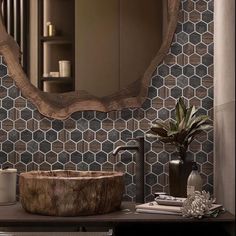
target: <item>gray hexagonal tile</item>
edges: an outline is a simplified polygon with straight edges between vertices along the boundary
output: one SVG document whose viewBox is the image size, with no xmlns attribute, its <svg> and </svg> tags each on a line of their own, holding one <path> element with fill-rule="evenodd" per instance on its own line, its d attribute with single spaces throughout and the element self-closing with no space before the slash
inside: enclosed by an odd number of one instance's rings
<svg viewBox="0 0 236 236">
<path fill-rule="evenodd" d="M 37 152 L 39 147 L 38 143 L 32 140 L 31 141 L 27 143 L 27 150 L 28 152 L 33 154 L 33 153 Z"/>
<path fill-rule="evenodd" d="M 148 90 L 148 97 L 151 99 L 155 98 L 156 96 L 157 98 L 157 89 L 154 87 L 149 87 Z"/>
<path fill-rule="evenodd" d="M 183 31 L 187 33 L 188 34 L 192 34 L 190 33 L 194 32 L 194 24 L 191 22 L 189 21 L 183 24 Z"/>
<path fill-rule="evenodd" d="M 174 43 L 173 45 L 172 43 L 170 50 L 171 48 L 171 53 L 175 55 L 177 55 L 181 53 L 182 53 L 182 46 L 178 43 Z"/>
<path fill-rule="evenodd" d="M 7 75 L 7 67 L 5 65 L 1 64 L 0 65 L 0 77 L 3 77 Z"/>
<path fill-rule="evenodd" d="M 101 127 L 101 122 L 99 120 L 95 119 L 94 119 L 90 121 L 89 124 L 89 128 L 94 131 L 98 131 Z"/>
<path fill-rule="evenodd" d="M 201 35 L 196 32 L 192 33 L 191 32 L 189 39 L 192 44 L 196 45 L 201 42 Z"/>
<path fill-rule="evenodd" d="M 111 152 L 111 150 L 112 152 L 114 147 L 113 143 L 108 140 L 106 140 L 106 141 L 102 143 L 102 150 L 107 153 Z"/>
<path fill-rule="evenodd" d="M 181 32 L 177 34 L 177 42 L 183 45 L 183 44 L 187 43 L 189 39 L 188 34 L 184 32 Z"/>
<path fill-rule="evenodd" d="M 200 65 L 196 67 L 196 74 L 200 77 L 202 77 L 206 75 L 207 73 L 207 67 L 203 65 Z"/>
<path fill-rule="evenodd" d="M 159 87 L 163 86 L 164 82 L 163 78 L 159 76 L 154 76 L 156 77 L 153 77 L 151 82 L 152 86 L 154 86 L 156 88 L 161 88 Z"/>
<path fill-rule="evenodd" d="M 205 66 L 209 66 L 213 64 L 213 56 L 209 54 L 205 54 L 202 58 L 202 62 Z"/>
<path fill-rule="evenodd" d="M 201 21 L 202 22 L 198 22 L 196 25 L 196 31 L 201 34 L 205 33 L 206 31 L 207 33 L 207 24 L 206 23 Z"/>
<path fill-rule="evenodd" d="M 4 97 L 6 98 L 2 99 L 2 107 L 6 109 L 7 110 L 11 109 L 12 108 L 13 108 L 14 103 L 12 98 L 8 97 Z"/>
<path fill-rule="evenodd" d="M 80 152 L 76 151 L 72 153 L 71 156 L 71 161 L 75 164 L 80 164 L 78 163 L 82 162 L 82 154 Z"/>
<path fill-rule="evenodd" d="M 128 120 L 132 118 L 132 110 L 130 109 L 122 109 L 121 114 L 121 118 L 125 120 Z"/>
<path fill-rule="evenodd" d="M 157 162 L 158 163 L 154 163 L 152 166 L 152 172 L 156 174 L 157 175 L 159 175 L 163 173 L 163 165 L 161 163 Z"/>
<path fill-rule="evenodd" d="M 50 143 L 46 141 L 42 141 L 40 144 L 39 149 L 41 152 L 46 153 L 50 151 L 51 149 L 51 144 Z"/>
<path fill-rule="evenodd" d="M 93 119 L 95 116 L 95 111 L 87 111 L 83 112 L 83 117 L 84 119 L 89 121 Z"/>
<path fill-rule="evenodd" d="M 164 77 L 165 77 L 170 73 L 169 68 L 169 67 L 163 64 L 159 66 L 158 69 L 158 75 Z"/>
<path fill-rule="evenodd" d="M 57 139 L 57 132 L 54 131 L 54 130 L 50 130 L 46 132 L 46 140 L 50 142 L 56 141 Z"/>
<path fill-rule="evenodd" d="M 22 156 L 20 157 L 23 164 L 30 164 L 28 163 L 32 162 L 32 154 L 28 152 L 24 152 L 20 155 Z"/>
<path fill-rule="evenodd" d="M 63 164 L 56 162 L 58 163 L 53 164 L 52 166 L 52 170 L 55 170 L 64 169 L 64 168 Z"/>
<path fill-rule="evenodd" d="M 146 184 L 150 185 L 151 186 L 157 183 L 157 176 L 152 173 L 151 173 L 147 175 L 146 174 L 145 180 Z"/>
<path fill-rule="evenodd" d="M 83 157 L 83 161 L 88 164 L 90 164 L 95 161 L 95 158 L 93 153 L 88 151 L 89 152 L 84 153 Z"/>
<path fill-rule="evenodd" d="M 207 23 L 209 23 L 213 21 L 213 13 L 212 12 L 207 10 L 208 11 L 204 11 L 202 14 L 202 20 Z"/>
<path fill-rule="evenodd" d="M 197 153 L 196 156 L 196 161 L 202 164 L 206 162 L 207 160 L 207 154 L 201 151 Z"/>
<path fill-rule="evenodd" d="M 63 164 L 65 164 L 69 162 L 70 157 L 69 153 L 65 152 L 67 151 L 62 151 L 64 152 L 59 153 L 58 157 L 58 161 Z"/>
<path fill-rule="evenodd" d="M 202 145 L 202 150 L 206 153 L 208 153 L 212 151 L 213 149 L 213 143 L 207 140 L 208 141 L 205 141 Z"/>
<path fill-rule="evenodd" d="M 182 89 L 180 89 L 180 88 L 176 86 L 177 87 L 172 88 L 171 91 L 171 96 L 177 99 L 182 96 Z"/>
<path fill-rule="evenodd" d="M 117 130 L 113 129 L 112 130 L 108 132 L 108 139 L 113 142 L 117 142 L 115 141 L 119 140 L 120 136 L 120 134 Z"/>
<path fill-rule="evenodd" d="M 211 109 L 212 107 L 213 109 L 213 99 L 209 98 L 211 97 L 207 97 L 202 100 L 202 104 L 203 108 L 205 108 L 207 110 Z"/>
<path fill-rule="evenodd" d="M 27 121 L 28 120 L 32 118 L 32 111 L 27 108 L 24 109 L 20 111 L 21 117 L 22 119 Z"/>
<path fill-rule="evenodd" d="M 88 129 L 88 120 L 82 119 L 80 119 L 77 123 L 77 129 L 81 131 L 86 131 L 84 130 Z"/>
<path fill-rule="evenodd" d="M 21 132 L 20 136 L 21 140 L 25 142 L 30 142 L 28 141 L 32 140 L 32 132 L 28 130 L 25 130 Z"/>
<path fill-rule="evenodd" d="M 77 166 L 77 170 L 80 171 L 88 171 L 89 168 L 87 163 L 83 162 L 80 162 Z"/>
<path fill-rule="evenodd" d="M 186 77 L 190 77 L 194 75 L 194 67 L 190 65 L 187 65 L 183 67 L 183 73 Z"/>
<path fill-rule="evenodd" d="M 53 122 L 52 120 L 52 128 L 56 131 L 61 131 L 64 127 L 64 123 L 63 122 L 58 120 L 54 120 Z"/>
<path fill-rule="evenodd" d="M 7 160 L 7 154 L 5 152 L 1 151 L 0 152 L 0 156 L 1 156 L 0 160 L 0 164 L 2 164 L 6 162 Z"/>
<path fill-rule="evenodd" d="M 158 161 L 163 164 L 166 164 L 169 160 L 169 155 L 166 151 L 162 151 L 162 152 L 158 154 Z"/>
<path fill-rule="evenodd" d="M 102 121 L 106 119 L 107 118 L 107 114 L 108 113 L 104 112 L 95 111 L 95 117 L 100 121 Z"/>
<path fill-rule="evenodd" d="M 177 79 L 177 86 L 183 88 L 187 86 L 188 86 L 188 78 L 184 76 L 179 76 Z"/>
<path fill-rule="evenodd" d="M 89 170 L 94 171 L 100 171 L 101 169 L 101 165 L 96 162 L 94 162 L 89 165 Z"/>
</svg>

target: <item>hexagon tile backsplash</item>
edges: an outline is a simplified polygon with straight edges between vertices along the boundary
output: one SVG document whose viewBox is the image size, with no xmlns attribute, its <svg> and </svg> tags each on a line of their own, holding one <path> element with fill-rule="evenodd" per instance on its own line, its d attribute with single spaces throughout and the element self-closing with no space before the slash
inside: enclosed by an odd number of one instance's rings
<svg viewBox="0 0 236 236">
<path fill-rule="evenodd" d="M 179 96 L 183 96 L 188 105 L 193 104 L 200 108 L 199 112 L 213 117 L 213 0 L 181 1 L 181 9 L 177 29 L 170 49 L 162 64 L 158 66 L 156 72 L 153 76 L 149 90 L 148 98 L 140 109 L 128 109 L 108 113 L 94 112 L 77 112 L 65 121 L 60 121 L 47 118 L 41 115 L 32 104 L 23 97 L 8 74 L 4 59 L 0 55 L 0 167 L 9 166 L 17 167 L 18 172 L 33 170 L 47 170 L 60 168 L 82 170 L 120 170 L 125 172 L 125 181 L 126 187 L 125 200 L 134 200 L 135 192 L 135 153 L 127 151 L 120 153 L 118 157 L 113 157 L 112 152 L 115 147 L 122 144 L 126 144 L 126 139 L 140 135 L 144 135 L 149 128 L 149 123 L 159 118 L 165 120 L 174 115 L 173 110 Z M 168 191 L 168 161 L 176 157 L 175 148 L 169 145 L 164 146 L 156 141 L 146 139 L 145 148 L 145 189 L 146 201 L 153 200 L 153 193 L 157 191 Z M 204 183 L 204 188 L 213 193 L 213 131 L 200 136 L 193 142 L 188 153 L 189 157 L 199 164 Z"/>
</svg>

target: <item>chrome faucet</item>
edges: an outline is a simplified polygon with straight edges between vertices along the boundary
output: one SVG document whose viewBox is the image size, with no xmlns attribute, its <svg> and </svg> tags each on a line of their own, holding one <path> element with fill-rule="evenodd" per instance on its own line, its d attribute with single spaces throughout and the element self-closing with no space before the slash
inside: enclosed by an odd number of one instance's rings
<svg viewBox="0 0 236 236">
<path fill-rule="evenodd" d="M 129 145 L 119 146 L 115 148 L 112 154 L 115 155 L 120 151 L 123 150 L 136 150 L 136 193 L 136 202 L 139 203 L 144 203 L 144 137 L 139 137 L 135 138 L 127 139 L 128 140 L 135 140 L 135 144 L 131 145 Z"/>
</svg>

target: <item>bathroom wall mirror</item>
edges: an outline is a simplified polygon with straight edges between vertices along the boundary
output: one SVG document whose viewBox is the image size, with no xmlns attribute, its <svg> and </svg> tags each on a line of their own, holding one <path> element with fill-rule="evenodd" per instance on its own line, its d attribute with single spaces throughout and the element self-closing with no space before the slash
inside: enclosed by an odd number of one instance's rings
<svg viewBox="0 0 236 236">
<path fill-rule="evenodd" d="M 96 0 L 99 4 L 90 4 L 96 2 L 93 0 L 75 0 L 76 4 L 80 4 L 80 11 L 75 14 L 75 21 L 70 24 L 74 26 L 75 43 L 69 56 L 75 54 L 74 67 L 74 85 L 75 91 L 65 92 L 60 93 L 56 92 L 44 92 L 38 85 L 38 78 L 51 72 L 51 70 L 42 70 L 41 75 L 32 70 L 28 73 L 25 73 L 19 61 L 21 55 L 19 47 L 14 38 L 10 36 L 7 32 L 2 15 L 4 14 L 3 0 L 0 0 L 1 11 L 0 28 L 0 55 L 3 55 L 5 61 L 8 67 L 9 73 L 24 96 L 32 102 L 43 115 L 57 119 L 65 119 L 71 114 L 76 111 L 94 110 L 105 112 L 131 107 L 140 107 L 146 98 L 151 77 L 157 66 L 163 59 L 169 49 L 177 23 L 180 0 Z M 26 58 L 30 56 L 30 61 L 34 61 L 37 56 L 29 50 L 23 57 Z M 13 1 L 18 3 L 19 10 L 15 10 L 16 14 L 21 10 L 23 2 L 28 0 Z M 43 59 L 42 63 L 48 68 L 51 60 Z M 42 28 L 42 37 L 44 37 L 46 19 Z M 41 0 L 45 2 L 50 1 L 66 2 L 66 0 Z M 53 43 L 47 37 L 39 40 L 48 40 L 50 45 Z M 38 49 L 41 45 L 37 45 L 35 54 L 40 53 Z M 18 37 L 25 37 L 21 31 Z M 102 88 L 106 88 L 106 92 L 102 92 Z M 158 19 L 163 21 L 157 23 Z M 66 55 L 65 57 L 60 59 L 67 59 Z M 86 5 L 84 9 L 81 6 Z M 38 30 L 38 36 L 41 30 Z"/>
</svg>

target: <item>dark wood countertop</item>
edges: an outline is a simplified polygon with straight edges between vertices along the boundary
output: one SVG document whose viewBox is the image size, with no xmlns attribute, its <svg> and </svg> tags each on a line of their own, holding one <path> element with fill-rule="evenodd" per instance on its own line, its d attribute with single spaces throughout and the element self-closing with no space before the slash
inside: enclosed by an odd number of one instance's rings
<svg viewBox="0 0 236 236">
<path fill-rule="evenodd" d="M 100 224 L 104 223 L 108 224 L 131 223 L 189 223 L 187 222 L 195 223 L 206 222 L 208 223 L 213 222 L 218 223 L 220 222 L 231 223 L 235 222 L 235 216 L 234 216 L 228 212 L 221 213 L 220 215 L 215 218 L 192 219 L 174 215 L 157 214 L 137 213 L 135 211 L 135 203 L 125 202 L 121 205 L 121 210 L 107 214 L 87 216 L 71 217 L 62 217 L 46 216 L 34 214 L 27 213 L 22 207 L 20 203 L 14 205 L 6 206 L 0 206 L 0 226 L 20 226 L 24 225 L 25 226 L 29 225 L 33 226 L 44 225 L 50 225 L 50 226 L 63 224 L 63 226 L 67 226 L 79 224 Z"/>
</svg>

